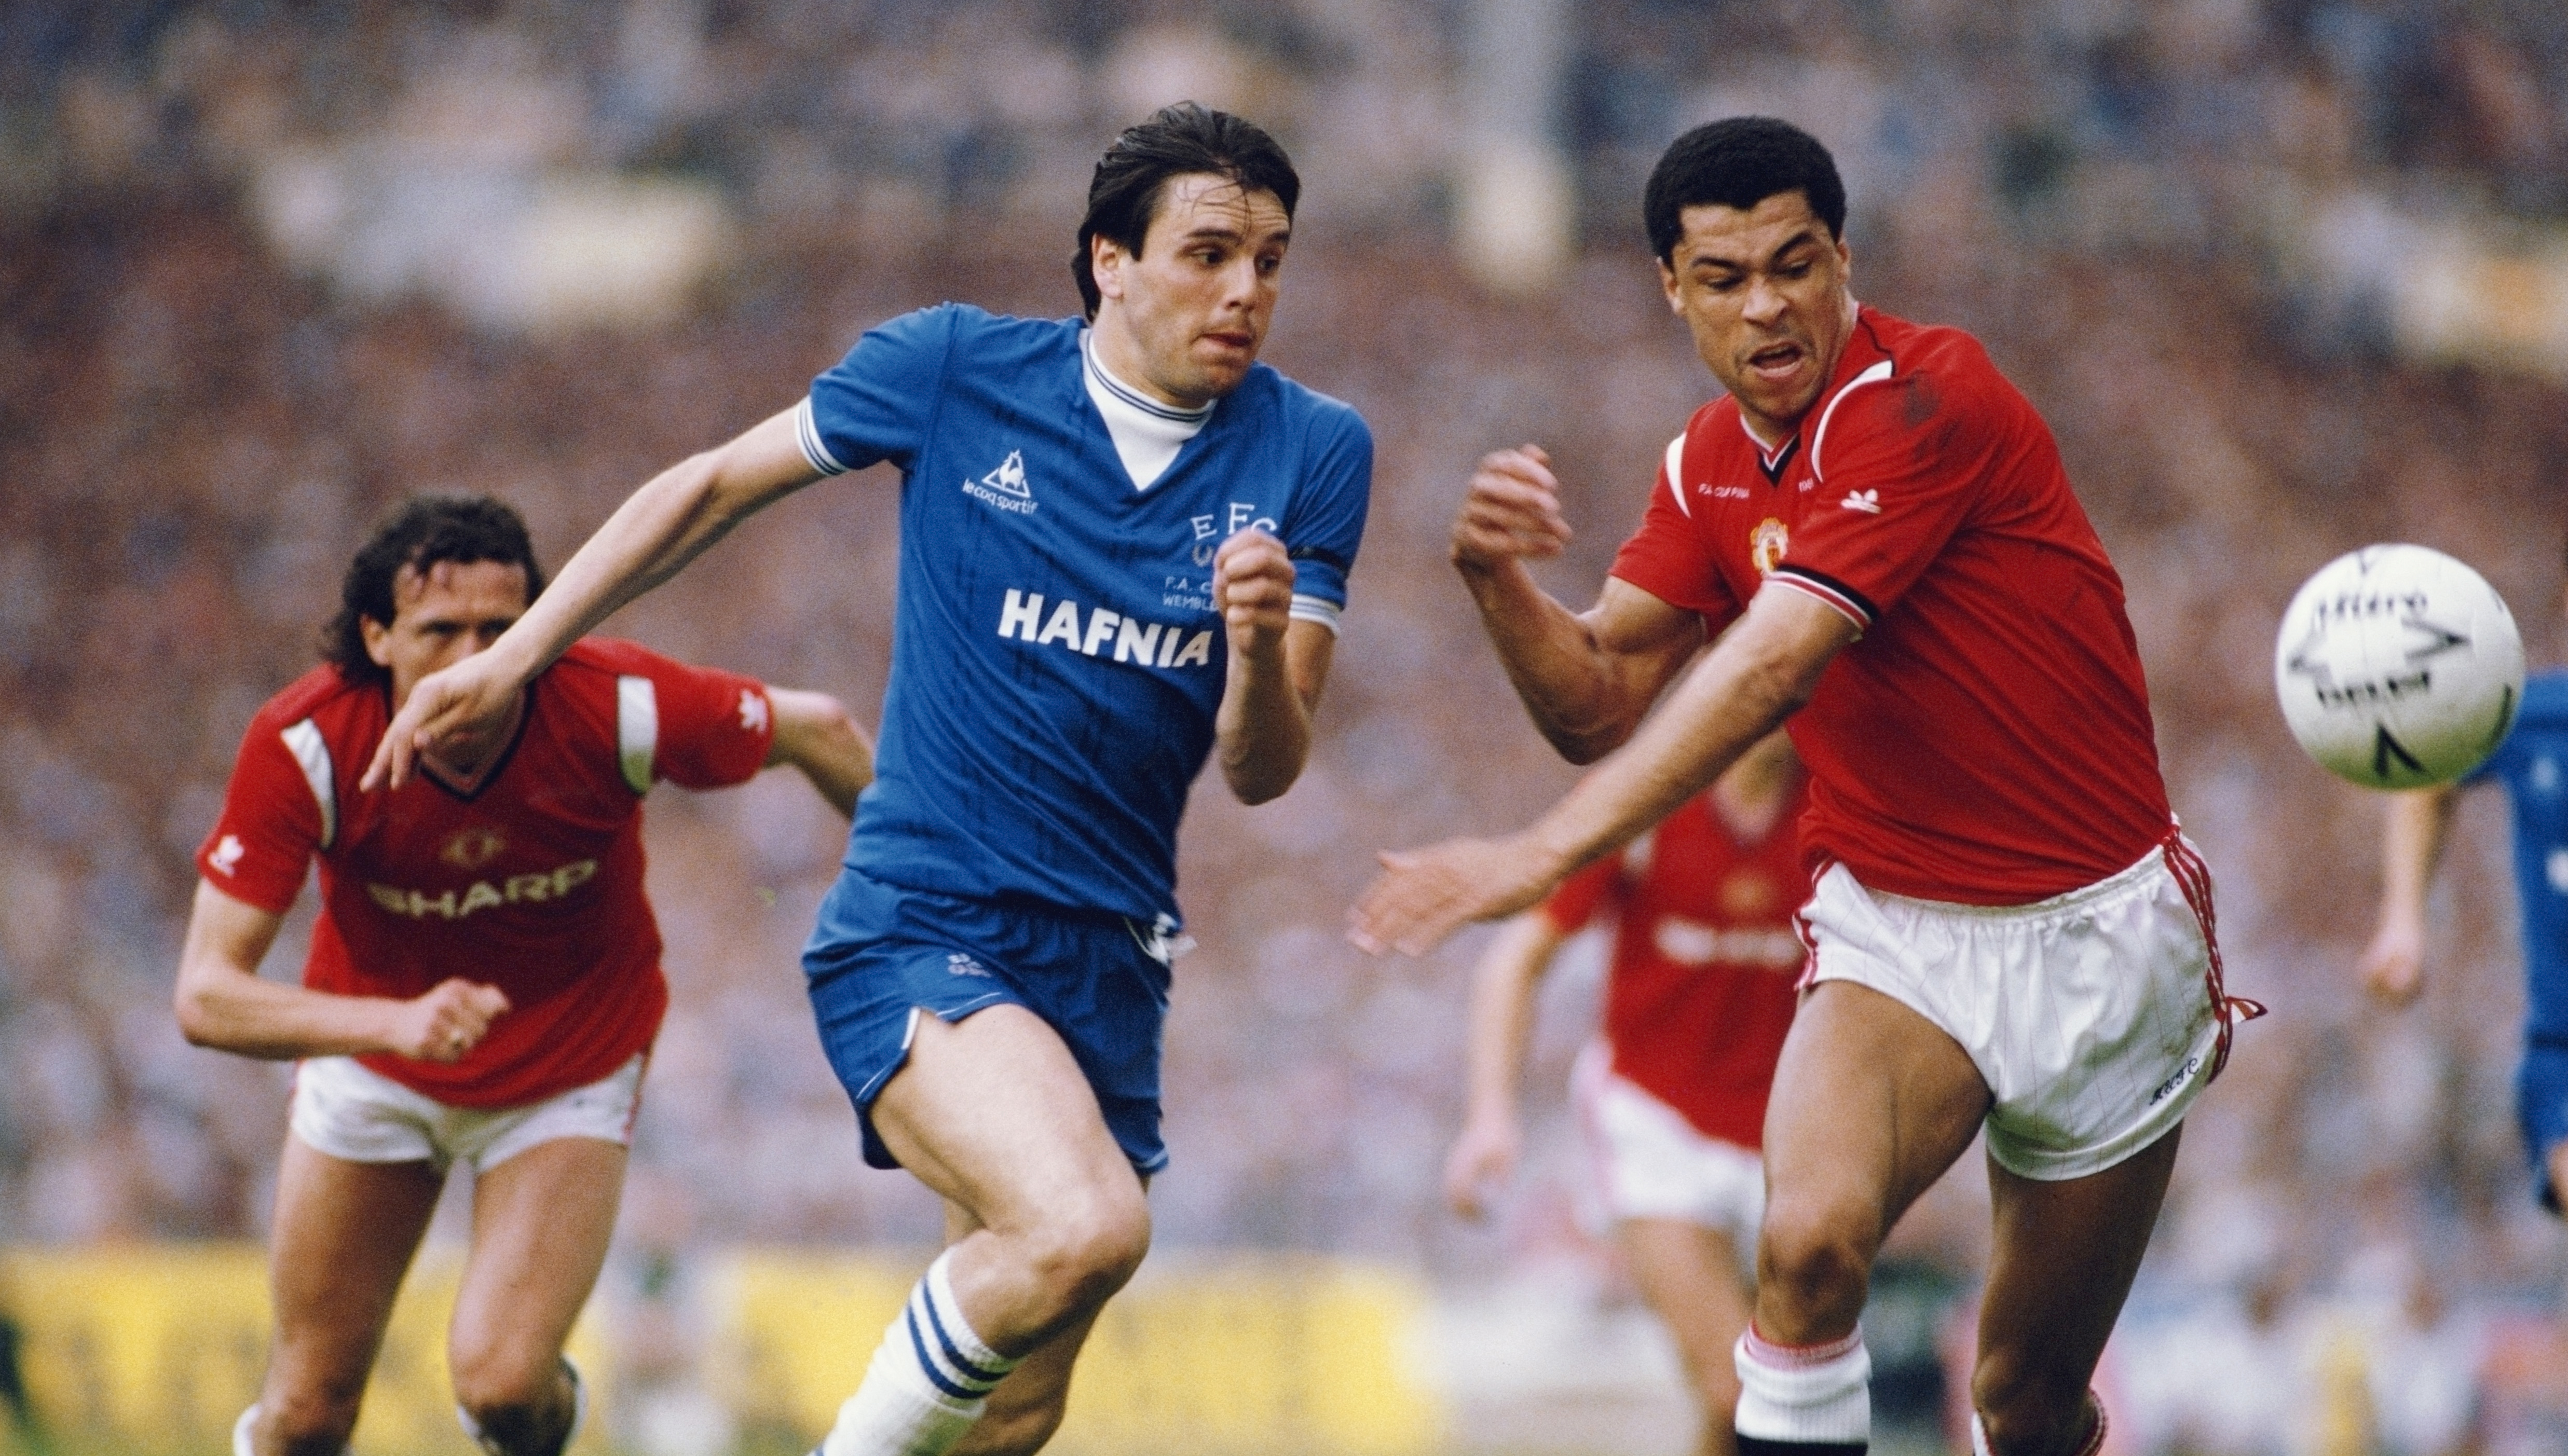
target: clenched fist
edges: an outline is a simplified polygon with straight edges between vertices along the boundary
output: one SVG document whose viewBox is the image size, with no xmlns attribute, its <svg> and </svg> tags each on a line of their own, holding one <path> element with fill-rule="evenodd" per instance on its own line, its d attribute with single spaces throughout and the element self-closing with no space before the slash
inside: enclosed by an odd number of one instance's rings
<svg viewBox="0 0 2568 1456">
<path fill-rule="evenodd" d="M 394 1053 L 411 1059 L 448 1063 L 460 1060 L 484 1037 L 492 1020 L 509 1010 L 507 999 L 497 988 L 451 978 L 427 993 L 400 1005 L 391 1041 Z"/>
</svg>

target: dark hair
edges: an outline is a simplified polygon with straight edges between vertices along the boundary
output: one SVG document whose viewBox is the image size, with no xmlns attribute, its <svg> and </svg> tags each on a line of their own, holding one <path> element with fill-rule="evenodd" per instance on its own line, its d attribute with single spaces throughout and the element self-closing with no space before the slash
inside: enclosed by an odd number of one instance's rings
<svg viewBox="0 0 2568 1456">
<path fill-rule="evenodd" d="M 1298 200 L 1299 178 L 1287 154 L 1268 133 L 1246 120 L 1189 101 L 1164 108 L 1120 135 L 1103 155 L 1092 178 L 1087 213 L 1080 226 L 1073 270 L 1088 319 L 1095 319 L 1102 299 L 1092 267 L 1093 239 L 1102 235 L 1137 257 L 1167 180 L 1180 174 L 1209 173 L 1229 178 L 1245 190 L 1273 192 L 1290 219 Z"/>
<path fill-rule="evenodd" d="M 1829 151 L 1811 136 L 1786 122 L 1765 117 L 1734 117 L 1698 127 L 1673 142 L 1653 169 L 1644 194 L 1644 220 L 1653 254 L 1663 263 L 1673 263 L 1673 251 L 1683 235 L 1682 212 L 1686 207 L 1710 204 L 1748 210 L 1771 195 L 1799 189 L 1833 240 L 1842 240 L 1846 206 L 1845 191 Z"/>
<path fill-rule="evenodd" d="M 509 506 L 491 496 L 426 495 L 412 497 L 386 518 L 354 558 L 343 579 L 340 610 L 323 633 L 323 656 L 353 682 L 387 681 L 388 675 L 367 653 L 361 622 L 389 626 L 396 617 L 395 582 L 404 567 L 423 573 L 441 562 L 472 563 L 488 561 L 519 566 L 525 574 L 529 604 L 545 585 L 522 518 Z"/>
</svg>

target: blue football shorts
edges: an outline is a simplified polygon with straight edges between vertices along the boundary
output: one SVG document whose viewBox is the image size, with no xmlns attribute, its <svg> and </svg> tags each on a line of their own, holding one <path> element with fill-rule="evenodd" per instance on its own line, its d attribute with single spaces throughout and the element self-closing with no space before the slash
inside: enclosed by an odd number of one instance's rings
<svg viewBox="0 0 2568 1456">
<path fill-rule="evenodd" d="M 822 1046 L 859 1116 L 865 1162 L 881 1169 L 899 1166 L 873 1126 L 869 1110 L 884 1084 L 904 1064 L 920 1013 L 954 1023 L 990 1006 L 1013 1005 L 1031 1011 L 1061 1035 L 1095 1093 L 1108 1128 L 1138 1173 L 1155 1174 L 1168 1160 L 1160 1132 L 1160 1059 L 1168 992 L 1171 925 L 1154 926 L 1106 912 L 1082 913 L 1041 905 L 973 900 L 891 886 L 843 868 L 820 912 L 802 961 Z"/>
<path fill-rule="evenodd" d="M 2517 1076 L 2517 1112 L 2536 1191 L 2542 1205 L 2554 1213 L 2562 1212 L 2560 1190 L 2551 1185 L 2548 1167 L 2549 1152 L 2568 1136 L 2568 1040 L 2537 1036 L 2529 1040 Z"/>
</svg>

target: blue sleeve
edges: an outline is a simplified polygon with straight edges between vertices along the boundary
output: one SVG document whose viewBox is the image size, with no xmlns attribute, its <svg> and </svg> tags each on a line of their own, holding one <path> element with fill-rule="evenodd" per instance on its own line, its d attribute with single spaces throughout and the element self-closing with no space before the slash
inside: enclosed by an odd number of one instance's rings
<svg viewBox="0 0 2568 1456">
<path fill-rule="evenodd" d="M 964 311 L 952 304 L 902 314 L 865 333 L 840 363 L 817 377 L 797 416 L 798 436 L 807 462 L 824 474 L 837 474 L 887 460 L 906 469 L 925 437 Z"/>
<path fill-rule="evenodd" d="M 1282 536 L 1295 567 L 1293 616 L 1335 628 L 1337 615 L 1347 602 L 1347 581 L 1361 542 L 1368 508 L 1373 465 L 1373 441 L 1369 429 L 1353 410 L 1331 401 L 1313 431 L 1304 480 L 1295 493 Z"/>
</svg>

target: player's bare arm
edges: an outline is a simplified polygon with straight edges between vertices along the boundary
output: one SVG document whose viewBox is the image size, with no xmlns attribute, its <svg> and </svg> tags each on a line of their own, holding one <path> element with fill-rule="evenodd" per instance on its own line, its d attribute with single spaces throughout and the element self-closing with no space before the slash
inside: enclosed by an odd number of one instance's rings
<svg viewBox="0 0 2568 1456">
<path fill-rule="evenodd" d="M 857 797 L 873 776 L 873 748 L 869 737 L 835 698 L 819 693 L 771 687 L 767 694 L 774 719 L 772 740 L 765 766 L 791 766 L 802 774 L 820 795 L 842 814 L 852 818 Z"/>
<path fill-rule="evenodd" d="M 1527 909 L 1580 866 L 1617 847 L 1710 784 L 1743 752 L 1805 704 L 1830 660 L 1857 636 L 1853 622 L 1815 598 L 1787 587 L 1761 591 L 1743 617 L 1679 684 L 1665 706 L 1543 818 L 1517 834 L 1497 839 L 1458 838 L 1414 851 L 1382 853 L 1383 871 L 1353 911 L 1350 938 L 1367 952 L 1425 955 L 1462 924 Z"/>
<path fill-rule="evenodd" d="M 1242 802 L 1254 805 L 1278 797 L 1294 783 L 1307 759 L 1311 723 L 1333 655 L 1336 635 L 1323 625 L 1290 619 L 1295 572 L 1283 543 L 1265 531 L 1245 530 L 1224 541 L 1214 559 L 1214 599 L 1223 616 L 1228 645 L 1228 674 L 1215 725 L 1218 756 L 1227 784 Z"/>
<path fill-rule="evenodd" d="M 725 444 L 682 460 L 638 488 L 578 551 L 539 599 L 489 649 L 422 679 L 403 703 L 360 782 L 365 790 L 405 784 L 420 753 L 450 739 L 487 731 L 513 711 L 517 692 L 567 647 L 622 606 L 663 582 L 757 511 L 819 477 L 797 442 L 792 409 L 772 417 Z"/>
<path fill-rule="evenodd" d="M 2413 1002 L 2423 986 L 2424 926 L 2428 886 L 2445 842 L 2458 791 L 2449 785 L 2389 794 L 2385 810 L 2382 900 L 2376 933 L 2359 966 L 2366 990 L 2394 1006 Z"/>
<path fill-rule="evenodd" d="M 1448 1205 L 1461 1217 L 1477 1220 L 1486 1214 L 1488 1193 L 1511 1177 L 1521 1155 L 1522 1136 L 1517 1093 L 1533 1015 L 1535 990 L 1562 938 L 1547 916 L 1530 912 L 1506 923 L 1491 942 L 1473 974 L 1466 1044 L 1466 1106 L 1464 1122 L 1444 1165 L 1444 1187 Z"/>
<path fill-rule="evenodd" d="M 1557 555 L 1570 538 L 1547 453 L 1536 443 L 1485 455 L 1472 477 L 1451 533 L 1450 558 L 1466 585 L 1504 668 L 1537 728 L 1566 759 L 1590 763 L 1625 742 L 1657 697 L 1703 643 L 1701 619 L 1625 582 L 1609 577 L 1595 606 L 1575 614 L 1537 586 L 1524 562 Z"/>
<path fill-rule="evenodd" d="M 173 1001 L 180 1029 L 191 1044 L 267 1059 L 383 1053 L 436 1062 L 458 1061 L 482 1039 L 493 1019 L 508 1010 L 507 998 L 494 988 L 455 978 L 410 1001 L 338 995 L 259 977 L 256 970 L 277 935 L 282 918 L 199 882 L 185 938 Z"/>
</svg>

